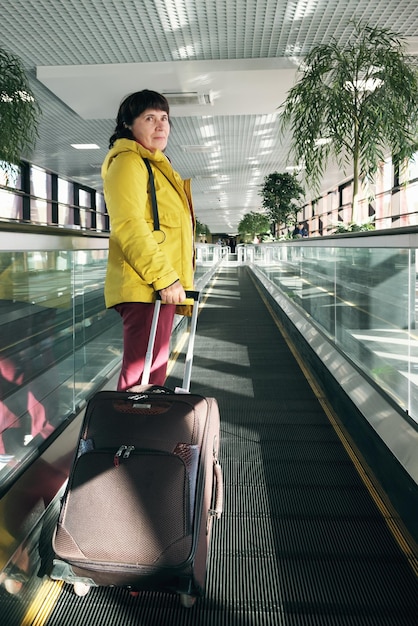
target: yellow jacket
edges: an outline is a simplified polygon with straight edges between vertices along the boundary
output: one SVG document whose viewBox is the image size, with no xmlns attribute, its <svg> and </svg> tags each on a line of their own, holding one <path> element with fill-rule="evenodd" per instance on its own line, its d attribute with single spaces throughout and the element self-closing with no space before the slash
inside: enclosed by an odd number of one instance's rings
<svg viewBox="0 0 418 626">
<path fill-rule="evenodd" d="M 193 290 L 194 258 L 194 217 L 189 181 L 183 181 L 178 173 L 174 171 L 169 161 L 161 151 L 150 152 L 134 140 L 118 139 L 108 153 L 102 165 L 102 177 L 104 181 L 104 196 L 110 219 L 109 253 L 105 286 L 105 301 L 108 308 L 123 302 L 154 302 L 156 291 L 168 287 L 178 279 L 185 289 Z M 153 217 L 149 186 L 149 175 L 142 157 L 149 158 L 154 176 L 161 232 L 153 233 Z"/>
</svg>

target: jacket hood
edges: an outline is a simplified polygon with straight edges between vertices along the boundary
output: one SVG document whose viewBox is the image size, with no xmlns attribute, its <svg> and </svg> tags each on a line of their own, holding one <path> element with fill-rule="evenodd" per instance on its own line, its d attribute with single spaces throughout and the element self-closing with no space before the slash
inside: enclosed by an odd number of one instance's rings
<svg viewBox="0 0 418 626">
<path fill-rule="evenodd" d="M 117 140 L 107 154 L 102 164 L 101 173 L 102 178 L 104 179 L 111 163 L 115 157 L 124 152 L 132 152 L 137 154 L 142 158 L 147 158 L 153 162 L 165 162 L 168 158 L 159 150 L 153 153 L 134 140 L 121 138 Z"/>
</svg>

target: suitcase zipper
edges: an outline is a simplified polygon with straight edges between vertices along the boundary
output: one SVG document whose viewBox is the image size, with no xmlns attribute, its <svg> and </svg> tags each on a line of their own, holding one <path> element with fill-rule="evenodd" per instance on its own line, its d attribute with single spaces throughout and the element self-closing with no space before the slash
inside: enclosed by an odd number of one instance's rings
<svg viewBox="0 0 418 626">
<path fill-rule="evenodd" d="M 121 445 L 117 451 L 114 456 L 114 466 L 119 468 L 121 456 L 124 459 L 128 459 L 131 453 L 135 448 L 135 446 L 131 445 L 129 446 L 125 445 Z"/>
<path fill-rule="evenodd" d="M 132 446 L 127 446 L 127 448 L 124 452 L 123 454 L 123 458 L 126 459 L 130 457 L 131 452 L 135 450 L 135 446 L 131 445 Z"/>
</svg>

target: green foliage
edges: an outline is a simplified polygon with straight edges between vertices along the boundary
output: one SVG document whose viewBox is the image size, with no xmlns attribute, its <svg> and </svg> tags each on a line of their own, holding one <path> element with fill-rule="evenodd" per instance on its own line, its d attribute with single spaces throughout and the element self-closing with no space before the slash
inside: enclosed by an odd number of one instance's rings
<svg viewBox="0 0 418 626">
<path fill-rule="evenodd" d="M 263 186 L 261 187 L 260 194 L 262 197 L 262 205 L 266 210 L 271 224 L 283 224 L 294 223 L 297 218 L 297 214 L 299 207 L 297 203 L 304 194 L 304 190 L 298 181 L 295 174 L 275 172 L 265 177 Z"/>
<path fill-rule="evenodd" d="M 397 161 L 412 155 L 416 148 L 418 112 L 418 74 L 413 64 L 404 51 L 402 38 L 388 30 L 355 23 L 353 32 L 345 46 L 341 47 L 333 37 L 329 43 L 315 46 L 305 58 L 301 79 L 289 92 L 282 111 L 281 126 L 282 133 L 290 127 L 292 138 L 291 157 L 304 166 L 307 182 L 317 191 L 330 158 L 334 157 L 339 167 L 345 172 L 350 165 L 353 175 L 353 218 L 354 222 L 360 180 L 367 178 L 372 180 L 380 163 L 390 150 Z"/>
<path fill-rule="evenodd" d="M 361 232 L 375 230 L 375 226 L 374 223 L 369 221 L 361 224 L 351 222 L 348 224 L 338 224 L 334 230 L 334 234 L 338 234 L 356 232 Z"/>
<path fill-rule="evenodd" d="M 195 221 L 196 236 L 206 236 L 210 234 L 210 230 L 208 226 L 207 225 L 202 223 L 196 218 Z"/>
<path fill-rule="evenodd" d="M 37 126 L 41 111 L 31 91 L 24 67 L 20 59 L 14 55 L 0 48 L 0 161 L 5 161 L 1 168 L 5 171 L 7 179 L 15 170 L 14 165 L 19 163 L 25 151 L 29 151 L 34 147 L 37 136 Z"/>
<path fill-rule="evenodd" d="M 270 228 L 270 224 L 268 219 L 266 215 L 259 213 L 254 212 L 250 212 L 243 217 L 238 225 L 238 231 L 240 235 L 244 238 L 250 238 L 252 241 L 256 235 L 261 235 L 269 233 Z"/>
</svg>

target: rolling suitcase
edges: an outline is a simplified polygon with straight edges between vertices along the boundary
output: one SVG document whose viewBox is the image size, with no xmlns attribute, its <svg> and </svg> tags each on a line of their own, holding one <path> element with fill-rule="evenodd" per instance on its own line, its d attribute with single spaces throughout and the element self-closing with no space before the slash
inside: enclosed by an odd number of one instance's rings
<svg viewBox="0 0 418 626">
<path fill-rule="evenodd" d="M 222 474 L 218 458 L 220 431 L 219 409 L 215 399 L 189 393 L 190 376 L 199 299 L 198 292 L 188 292 L 194 299 L 194 304 L 182 387 L 172 391 L 164 387 L 147 385 L 160 304 L 157 300 L 141 385 L 127 392 L 100 391 L 88 402 L 81 430 L 79 446 L 70 474 L 53 539 L 54 557 L 51 578 L 73 583 L 76 594 L 83 595 L 93 586 L 124 586 L 132 591 L 147 590 L 166 591 L 179 594 L 183 606 L 192 606 L 196 598 L 204 593 L 207 560 L 212 522 L 221 515 L 223 495 Z"/>
</svg>

